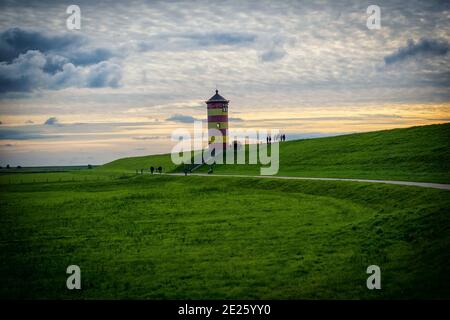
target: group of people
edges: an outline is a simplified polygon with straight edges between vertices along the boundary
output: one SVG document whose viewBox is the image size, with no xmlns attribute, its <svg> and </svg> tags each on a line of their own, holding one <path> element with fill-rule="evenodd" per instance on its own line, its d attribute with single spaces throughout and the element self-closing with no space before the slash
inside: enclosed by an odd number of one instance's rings
<svg viewBox="0 0 450 320">
<path fill-rule="evenodd" d="M 286 141 L 286 135 L 284 134 L 276 134 L 273 139 L 274 139 L 274 142 L 280 141 L 281 142 Z M 271 144 L 272 142 L 272 138 L 269 134 L 266 138 L 266 140 L 267 144 Z"/>
<path fill-rule="evenodd" d="M 151 174 L 156 173 L 154 172 L 161 174 L 163 170 L 164 169 L 160 166 L 156 168 L 156 167 L 151 166 L 149 169 Z M 143 175 L 144 169 L 140 169 L 140 173 L 141 175 L 142 173 Z M 138 174 L 139 172 L 138 168 L 137 170 L 136 168 L 136 174 Z"/>
<path fill-rule="evenodd" d="M 152 166 L 150 168 L 151 175 L 152 174 L 156 171 L 156 173 L 157 173 L 161 174 L 163 170 L 164 169 L 160 166 L 156 168 Z"/>
</svg>

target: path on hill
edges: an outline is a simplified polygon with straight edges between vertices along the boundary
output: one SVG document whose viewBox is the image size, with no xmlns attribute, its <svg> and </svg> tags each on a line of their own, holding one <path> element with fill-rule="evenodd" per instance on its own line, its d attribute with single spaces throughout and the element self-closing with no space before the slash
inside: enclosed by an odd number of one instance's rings
<svg viewBox="0 0 450 320">
<path fill-rule="evenodd" d="M 211 174 L 195 173 L 191 173 L 187 175 L 194 176 L 201 176 L 224 177 L 254 178 L 282 179 L 293 180 L 311 180 L 334 181 L 348 181 L 357 182 L 376 183 L 380 183 L 400 185 L 413 186 L 430 188 L 439 189 L 450 190 L 450 184 L 433 183 L 421 182 L 399 181 L 391 180 L 377 180 L 367 179 L 345 178 L 330 178 L 308 177 L 282 176 L 259 176 L 243 175 Z M 184 176 L 184 173 L 168 173 L 165 175 L 180 176 Z"/>
</svg>

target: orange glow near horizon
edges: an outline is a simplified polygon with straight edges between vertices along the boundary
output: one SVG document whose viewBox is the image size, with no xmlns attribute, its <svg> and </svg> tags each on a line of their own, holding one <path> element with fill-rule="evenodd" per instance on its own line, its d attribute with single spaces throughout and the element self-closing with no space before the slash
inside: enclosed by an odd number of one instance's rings
<svg viewBox="0 0 450 320">
<path fill-rule="evenodd" d="M 165 120 L 168 116 L 163 114 L 132 116 L 122 116 L 101 117 L 94 114 L 86 118 L 79 114 L 74 116 L 68 115 L 55 115 L 58 120 L 57 125 L 43 125 L 47 117 L 37 116 L 33 117 L 26 115 L 3 116 L 1 120 L 3 129 L 9 129 L 40 134 L 39 138 L 1 139 L 0 151 L 3 156 L 21 155 L 46 152 L 53 155 L 73 152 L 88 153 L 102 153 L 110 155 L 100 162 L 128 156 L 168 153 L 177 142 L 171 141 L 171 133 L 176 129 L 182 128 L 193 131 L 193 123 L 181 123 Z M 233 113 L 234 108 L 244 110 L 238 106 L 230 105 L 230 118 L 240 118 L 230 122 L 230 129 L 278 129 L 287 135 L 288 140 L 294 138 L 299 134 L 306 135 L 335 135 L 349 133 L 373 131 L 450 122 L 450 102 L 440 104 L 396 104 L 336 107 L 279 108 L 273 111 L 244 108 L 245 112 Z M 206 105 L 204 115 L 195 114 L 195 119 L 206 119 Z"/>
</svg>

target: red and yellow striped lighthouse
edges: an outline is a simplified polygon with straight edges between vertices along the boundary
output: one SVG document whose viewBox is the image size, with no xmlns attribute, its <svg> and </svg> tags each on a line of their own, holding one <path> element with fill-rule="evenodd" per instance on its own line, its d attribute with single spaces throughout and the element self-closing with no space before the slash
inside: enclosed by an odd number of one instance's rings
<svg viewBox="0 0 450 320">
<path fill-rule="evenodd" d="M 222 144 L 222 150 L 226 150 L 228 142 L 228 106 L 229 100 L 227 100 L 218 93 L 217 89 L 215 95 L 211 97 L 208 101 L 206 101 L 207 106 L 208 122 L 208 144 L 211 146 L 217 146 L 218 144 Z M 217 134 L 219 130 L 221 132 L 221 136 Z"/>
</svg>

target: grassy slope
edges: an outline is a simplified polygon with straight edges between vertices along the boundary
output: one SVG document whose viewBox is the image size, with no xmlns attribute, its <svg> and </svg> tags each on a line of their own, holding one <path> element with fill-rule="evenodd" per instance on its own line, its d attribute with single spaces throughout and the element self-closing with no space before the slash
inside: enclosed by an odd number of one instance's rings
<svg viewBox="0 0 450 320">
<path fill-rule="evenodd" d="M 160 166 L 163 168 L 164 172 L 170 172 L 176 170 L 177 166 L 173 164 L 170 154 L 164 154 L 160 155 L 155 155 L 136 157 L 131 157 L 119 159 L 111 162 L 95 169 L 99 171 L 108 171 L 131 172 L 135 172 L 136 168 L 137 170 L 144 169 L 148 170 L 152 166 L 156 168 Z"/>
<path fill-rule="evenodd" d="M 450 123 L 445 124 L 433 125 L 373 132 L 333 137 L 291 141 L 280 144 L 280 169 L 278 175 L 291 176 L 331 177 L 381 179 L 418 181 L 450 183 Z M 135 157 L 116 160 L 94 170 L 107 171 L 135 172 L 135 169 L 147 168 L 151 165 L 157 166 L 162 165 L 166 172 L 181 170 L 171 163 L 170 155 L 159 155 L 157 156 Z M 214 173 L 260 175 L 259 165 L 217 165 Z M 199 172 L 206 172 L 207 168 L 203 167 Z"/>
<path fill-rule="evenodd" d="M 450 202 L 447 191 L 408 187 L 345 182 L 289 181 L 208 177 L 139 176 L 109 181 L 75 182 L 39 184 L 3 185 L 1 190 L 0 211 L 0 297 L 5 298 L 394 298 L 450 298 L 450 214 Z M 65 269 L 70 263 L 81 266 L 83 290 L 77 292 L 65 290 Z M 366 269 L 369 264 L 378 264 L 382 270 L 382 291 L 370 291 L 365 288 Z"/>
<path fill-rule="evenodd" d="M 280 143 L 280 169 L 278 175 L 291 176 L 330 177 L 380 179 L 450 183 L 450 123 L 438 125 L 433 125 L 356 134 L 342 136 L 292 141 Z M 259 166 L 239 165 L 222 165 L 216 167 L 215 173 L 245 174 L 259 175 Z"/>
</svg>

